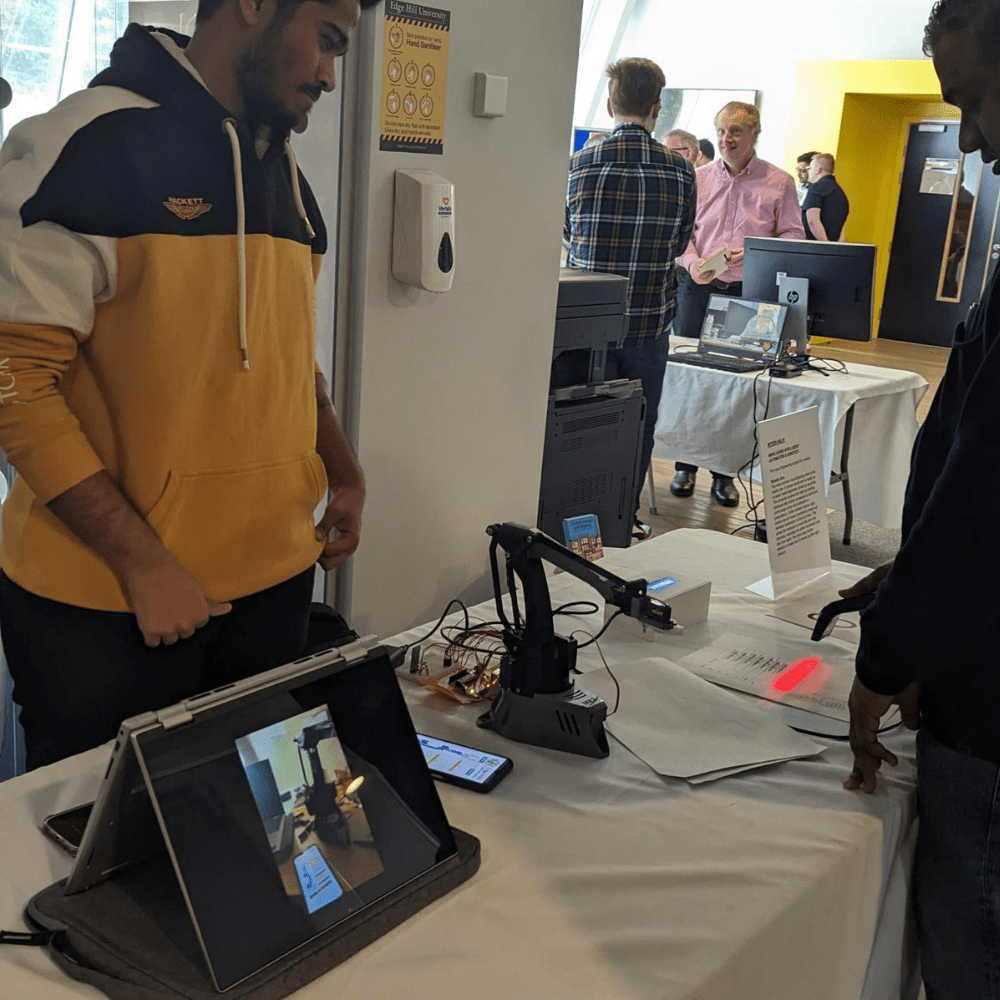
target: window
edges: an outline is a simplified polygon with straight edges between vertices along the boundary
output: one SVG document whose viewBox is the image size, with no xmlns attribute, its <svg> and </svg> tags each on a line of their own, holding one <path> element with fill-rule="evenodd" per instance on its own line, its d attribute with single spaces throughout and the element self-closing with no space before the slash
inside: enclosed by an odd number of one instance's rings
<svg viewBox="0 0 1000 1000">
<path fill-rule="evenodd" d="M 107 67 L 113 43 L 124 31 L 129 19 L 128 0 L 3 0 L 0 4 L 0 72 L 13 88 L 13 102 L 0 115 L 0 142 L 15 124 L 25 118 L 45 112 L 71 93 L 85 88 L 95 74 Z"/>
</svg>

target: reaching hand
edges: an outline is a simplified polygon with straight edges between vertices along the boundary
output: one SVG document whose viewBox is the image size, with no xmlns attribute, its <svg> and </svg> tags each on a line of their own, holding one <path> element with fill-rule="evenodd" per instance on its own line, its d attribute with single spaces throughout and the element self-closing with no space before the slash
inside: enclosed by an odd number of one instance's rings
<svg viewBox="0 0 1000 1000">
<path fill-rule="evenodd" d="M 143 567 L 130 574 L 124 582 L 127 596 L 146 645 L 152 647 L 175 644 L 178 640 L 189 638 L 213 617 L 228 613 L 233 608 L 231 603 L 218 604 L 206 596 L 199 585 L 172 556 L 164 553 L 164 558 L 152 565 Z"/>
<path fill-rule="evenodd" d="M 851 586 L 839 591 L 839 595 L 843 598 L 849 598 L 865 594 L 874 593 L 880 583 L 887 575 L 893 564 L 893 560 L 889 560 L 875 569 L 862 579 Z"/>
<path fill-rule="evenodd" d="M 883 760 L 895 767 L 898 763 L 898 758 L 878 741 L 878 731 L 880 720 L 893 704 L 899 705 L 902 722 L 910 731 L 919 728 L 918 700 L 921 688 L 920 682 L 914 682 L 896 696 L 880 695 L 870 691 L 855 677 L 848 704 L 851 718 L 849 739 L 851 748 L 854 753 L 854 767 L 844 784 L 844 789 L 853 790 L 860 788 L 867 793 L 873 792 L 876 786 L 877 774 Z"/>
<path fill-rule="evenodd" d="M 341 485 L 333 489 L 331 499 L 316 529 L 316 537 L 325 544 L 318 561 L 325 571 L 333 569 L 354 553 L 360 542 L 362 508 L 365 501 L 365 489 L 363 484 Z M 331 531 L 336 532 L 330 540 Z"/>
<path fill-rule="evenodd" d="M 853 790 L 860 788 L 867 793 L 873 792 L 876 786 L 876 775 L 884 760 L 894 767 L 898 764 L 898 758 L 878 741 L 878 732 L 880 720 L 894 702 L 893 696 L 881 695 L 871 691 L 855 677 L 848 703 L 850 714 L 849 743 L 854 755 L 854 767 L 844 784 L 844 789 Z"/>
</svg>

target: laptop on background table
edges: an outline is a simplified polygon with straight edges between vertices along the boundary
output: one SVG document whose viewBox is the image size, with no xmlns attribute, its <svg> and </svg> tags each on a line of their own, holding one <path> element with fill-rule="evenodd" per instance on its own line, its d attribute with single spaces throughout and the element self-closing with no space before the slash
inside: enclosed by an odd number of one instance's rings
<svg viewBox="0 0 1000 1000">
<path fill-rule="evenodd" d="M 783 333 L 788 311 L 787 305 L 734 298 L 713 294 L 709 301 L 696 350 L 671 351 L 667 361 L 737 372 L 763 371 L 778 359 L 783 347 Z"/>
<path fill-rule="evenodd" d="M 226 990 L 404 885 L 454 858 L 456 846 L 387 653 L 372 638 L 320 653 L 161 710 L 124 721 L 64 892 L 71 895 L 91 888 L 166 850 L 216 990 Z"/>
</svg>

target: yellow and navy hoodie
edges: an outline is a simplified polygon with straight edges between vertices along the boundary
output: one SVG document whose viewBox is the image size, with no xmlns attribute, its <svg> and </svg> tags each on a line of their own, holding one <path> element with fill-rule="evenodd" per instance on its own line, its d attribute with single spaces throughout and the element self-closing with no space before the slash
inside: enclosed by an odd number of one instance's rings
<svg viewBox="0 0 1000 1000">
<path fill-rule="evenodd" d="M 266 145 L 252 138 L 212 96 L 184 55 L 185 37 L 132 24 L 114 47 L 109 68 L 50 112 L 16 125 L 0 153 L 0 443 L 18 474 L 4 508 L 1 566 L 11 579 L 34 594 L 85 608 L 128 611 L 121 584 L 108 566 L 49 512 L 46 503 L 103 468 L 177 558 L 215 601 L 234 599 L 279 583 L 312 565 L 319 553 L 312 512 L 326 491 L 325 469 L 316 452 L 314 280 L 327 242 L 320 214 L 285 138 Z"/>
</svg>

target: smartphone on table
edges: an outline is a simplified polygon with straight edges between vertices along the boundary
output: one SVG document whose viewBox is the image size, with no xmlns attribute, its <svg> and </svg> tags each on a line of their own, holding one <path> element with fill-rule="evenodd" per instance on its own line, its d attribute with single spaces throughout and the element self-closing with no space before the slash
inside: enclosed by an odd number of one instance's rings
<svg viewBox="0 0 1000 1000">
<path fill-rule="evenodd" d="M 432 776 L 442 781 L 483 793 L 492 790 L 513 768 L 513 760 L 504 756 L 424 734 L 418 732 L 417 736 Z"/>
<path fill-rule="evenodd" d="M 92 802 L 46 817 L 41 824 L 42 831 L 68 853 L 75 857 L 80 844 L 93 807 Z"/>
</svg>

